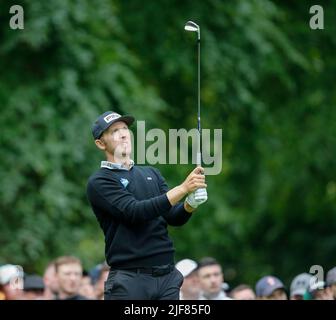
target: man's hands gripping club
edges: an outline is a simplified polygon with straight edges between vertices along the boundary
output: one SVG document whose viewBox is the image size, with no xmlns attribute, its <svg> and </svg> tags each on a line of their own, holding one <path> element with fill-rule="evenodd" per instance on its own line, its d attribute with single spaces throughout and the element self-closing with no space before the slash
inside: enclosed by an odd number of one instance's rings
<svg viewBox="0 0 336 320">
<path fill-rule="evenodd" d="M 190 212 L 197 208 L 201 204 L 207 201 L 207 192 L 205 188 L 207 187 L 205 182 L 204 169 L 201 167 L 197 167 L 190 173 L 182 184 L 174 188 L 167 192 L 167 196 L 169 201 L 170 201 L 171 205 L 175 205 L 179 201 L 185 196 L 188 195 L 185 202 L 185 209 Z"/>
</svg>

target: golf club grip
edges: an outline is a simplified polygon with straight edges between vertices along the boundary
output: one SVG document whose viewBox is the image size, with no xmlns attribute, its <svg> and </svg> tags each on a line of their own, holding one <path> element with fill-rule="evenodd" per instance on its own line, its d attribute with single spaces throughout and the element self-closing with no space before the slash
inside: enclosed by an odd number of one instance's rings
<svg viewBox="0 0 336 320">
<path fill-rule="evenodd" d="M 196 161 L 197 167 L 201 166 L 202 158 L 201 152 L 197 152 L 196 159 Z"/>
</svg>

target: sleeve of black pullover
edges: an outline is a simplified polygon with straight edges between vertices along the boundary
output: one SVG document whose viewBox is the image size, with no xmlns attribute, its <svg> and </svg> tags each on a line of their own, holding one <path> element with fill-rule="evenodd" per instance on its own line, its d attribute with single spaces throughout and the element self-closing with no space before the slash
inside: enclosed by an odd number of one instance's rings
<svg viewBox="0 0 336 320">
<path fill-rule="evenodd" d="M 186 223 L 190 218 L 192 214 L 188 212 L 184 209 L 184 204 L 180 202 L 175 205 L 171 207 L 168 211 L 162 214 L 167 223 L 168 224 L 172 226 L 180 226 Z M 162 176 L 160 172 L 160 171 L 155 168 L 152 168 L 156 175 L 158 179 L 161 194 L 165 194 L 167 193 L 169 189 L 167 184 L 165 180 Z"/>
<path fill-rule="evenodd" d="M 105 178 L 101 176 L 89 180 L 87 187 L 87 195 L 92 206 L 101 209 L 110 214 L 116 219 L 124 223 L 134 224 L 141 223 L 151 220 L 161 215 L 165 212 L 169 211 L 171 205 L 165 193 L 159 196 L 149 199 L 140 201 L 134 198 L 133 194 L 123 187 L 117 180 Z"/>
</svg>

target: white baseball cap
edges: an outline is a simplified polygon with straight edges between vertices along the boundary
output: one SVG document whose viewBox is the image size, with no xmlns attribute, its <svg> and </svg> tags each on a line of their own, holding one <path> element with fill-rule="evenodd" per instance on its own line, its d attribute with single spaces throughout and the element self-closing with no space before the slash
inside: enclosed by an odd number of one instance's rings
<svg viewBox="0 0 336 320">
<path fill-rule="evenodd" d="M 296 295 L 301 295 L 303 296 L 309 288 L 310 284 L 310 281 L 312 277 L 312 275 L 308 273 L 302 273 L 298 275 L 293 279 L 293 280 L 290 287 L 290 296 L 292 297 Z"/>
<path fill-rule="evenodd" d="M 0 266 L 0 284 L 3 285 L 4 285 L 10 282 L 12 278 L 22 276 L 22 268 L 23 267 L 10 264 L 5 264 L 7 265 Z"/>
<path fill-rule="evenodd" d="M 184 278 L 188 276 L 194 271 L 198 268 L 198 264 L 193 260 L 189 259 L 184 259 L 180 261 L 174 266 L 179 270 L 177 271 L 180 271 Z"/>
</svg>

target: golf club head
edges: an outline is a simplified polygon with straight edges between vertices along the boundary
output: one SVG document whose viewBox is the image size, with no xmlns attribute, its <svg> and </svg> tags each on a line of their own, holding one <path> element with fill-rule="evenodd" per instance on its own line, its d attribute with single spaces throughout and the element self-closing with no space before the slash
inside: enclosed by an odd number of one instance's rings
<svg viewBox="0 0 336 320">
<path fill-rule="evenodd" d="M 192 21 L 189 21 L 185 24 L 184 29 L 187 31 L 193 32 L 197 32 L 198 34 L 198 39 L 200 39 L 200 28 L 196 23 Z"/>
<path fill-rule="evenodd" d="M 184 27 L 186 31 L 197 31 L 199 30 L 199 26 L 195 23 L 192 21 L 188 21 L 185 25 L 185 27 Z"/>
</svg>

